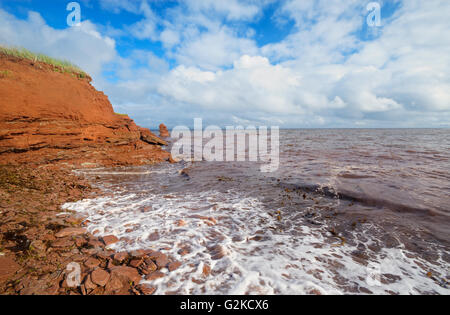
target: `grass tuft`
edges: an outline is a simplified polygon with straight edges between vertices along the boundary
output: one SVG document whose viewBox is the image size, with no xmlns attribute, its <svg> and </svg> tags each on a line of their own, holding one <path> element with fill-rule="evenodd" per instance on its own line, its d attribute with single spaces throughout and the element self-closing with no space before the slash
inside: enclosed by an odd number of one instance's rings
<svg viewBox="0 0 450 315">
<path fill-rule="evenodd" d="M 6 78 L 11 76 L 12 72 L 8 70 L 1 70 L 0 73 L 0 78 Z"/>
<path fill-rule="evenodd" d="M 85 72 L 75 65 L 70 62 L 66 60 L 62 60 L 54 58 L 41 54 L 34 53 L 24 48 L 13 48 L 0 46 L 0 53 L 5 55 L 22 59 L 26 59 L 35 62 L 40 62 L 48 64 L 55 67 L 55 71 L 59 72 L 63 72 L 74 73 L 81 78 L 84 78 L 88 76 Z"/>
</svg>

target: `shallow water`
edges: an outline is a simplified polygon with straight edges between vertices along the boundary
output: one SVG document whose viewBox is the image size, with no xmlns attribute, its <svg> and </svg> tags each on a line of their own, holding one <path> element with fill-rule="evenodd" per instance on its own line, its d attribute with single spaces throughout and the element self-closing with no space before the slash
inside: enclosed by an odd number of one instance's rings
<svg viewBox="0 0 450 315">
<path fill-rule="evenodd" d="M 256 162 L 203 162 L 116 169 L 98 169 L 85 172 L 98 185 L 111 192 L 113 196 L 82 201 L 64 206 L 89 216 L 89 231 L 104 235 L 114 234 L 123 240 L 112 247 L 118 250 L 161 249 L 184 264 L 181 268 L 152 283 L 158 287 L 157 294 L 177 293 L 184 294 L 317 294 L 344 293 L 421 294 L 449 294 L 450 238 L 450 130 L 293 130 L 280 133 L 280 169 L 273 173 L 261 173 Z M 205 264 L 212 269 L 210 277 L 202 275 Z M 180 175 L 180 170 L 189 169 L 189 177 Z"/>
</svg>

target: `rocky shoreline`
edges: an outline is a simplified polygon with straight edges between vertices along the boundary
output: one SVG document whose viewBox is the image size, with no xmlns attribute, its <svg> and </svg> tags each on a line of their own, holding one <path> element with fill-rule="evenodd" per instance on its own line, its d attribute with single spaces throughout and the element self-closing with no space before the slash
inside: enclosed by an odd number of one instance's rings
<svg viewBox="0 0 450 315">
<path fill-rule="evenodd" d="M 156 288 L 138 285 L 142 278 L 153 279 L 162 277 L 161 269 L 175 270 L 180 264 L 158 251 L 138 251 L 130 253 L 116 253 L 107 247 L 119 240 L 113 236 L 99 238 L 86 232 L 86 219 L 61 210 L 61 205 L 105 193 L 91 187 L 87 181 L 71 171 L 75 169 L 155 164 L 167 161 L 173 162 L 170 153 L 163 148 L 167 143 L 147 129 L 139 127 L 127 115 L 115 113 L 108 97 L 93 87 L 89 76 L 68 72 L 57 66 L 0 53 L 0 69 L 9 75 L 0 77 L 0 290 L 0 294 L 45 295 L 153 294 Z M 80 267 L 80 280 L 75 287 L 68 277 L 72 274 L 66 269 L 71 262 Z M 162 137 L 169 137 L 168 130 L 161 125 Z"/>
<path fill-rule="evenodd" d="M 107 246 L 119 241 L 115 236 L 99 238 L 86 232 L 84 227 L 87 223 L 85 219 L 73 213 L 62 212 L 60 206 L 66 203 L 101 194 L 99 190 L 93 188 L 83 179 L 66 170 L 50 165 L 45 165 L 35 168 L 24 166 L 0 166 L 0 214 L 1 218 L 0 229 L 0 294 L 42 295 L 149 295 L 154 293 L 156 288 L 138 283 L 143 279 L 152 280 L 165 276 L 160 270 L 166 268 L 170 271 L 176 270 L 181 264 L 171 259 L 161 251 L 143 250 L 126 253 L 118 253 L 109 249 Z M 81 269 L 81 286 L 71 287 L 67 283 L 71 273 L 66 267 L 72 263 L 78 264 Z"/>
</svg>

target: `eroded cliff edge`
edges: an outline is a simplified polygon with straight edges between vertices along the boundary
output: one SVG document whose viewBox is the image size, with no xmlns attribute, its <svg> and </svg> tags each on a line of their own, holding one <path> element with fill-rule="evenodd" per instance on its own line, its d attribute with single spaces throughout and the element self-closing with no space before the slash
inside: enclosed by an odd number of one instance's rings
<svg viewBox="0 0 450 315">
<path fill-rule="evenodd" d="M 146 129 L 139 127 L 128 116 L 116 114 L 107 96 L 97 90 L 90 84 L 91 78 L 85 75 L 67 72 L 58 67 L 43 63 L 0 54 L 0 164 L 63 164 L 73 168 L 87 167 L 141 165 L 162 162 L 170 159 L 170 154 L 161 147 L 167 143 Z"/>
</svg>

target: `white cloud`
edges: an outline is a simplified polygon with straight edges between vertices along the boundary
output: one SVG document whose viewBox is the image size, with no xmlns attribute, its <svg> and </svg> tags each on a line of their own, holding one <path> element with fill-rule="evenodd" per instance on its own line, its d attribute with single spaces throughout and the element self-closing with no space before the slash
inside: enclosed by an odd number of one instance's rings
<svg viewBox="0 0 450 315">
<path fill-rule="evenodd" d="M 200 12 L 208 14 L 220 14 L 225 16 L 229 20 L 241 20 L 245 19 L 247 20 L 252 18 L 260 12 L 260 6 L 257 5 L 262 3 L 261 2 L 251 1 L 227 0 L 228 1 L 206 0 L 185 0 L 184 3 L 190 11 L 196 12 Z"/>
<path fill-rule="evenodd" d="M 258 50 L 254 41 L 246 38 L 238 38 L 228 27 L 224 27 L 215 32 L 211 32 L 203 33 L 194 39 L 185 42 L 178 47 L 172 56 L 181 64 L 189 66 L 197 66 L 204 69 L 215 70 L 232 65 L 234 61 L 239 59 L 243 54 L 257 54 Z"/>
</svg>

